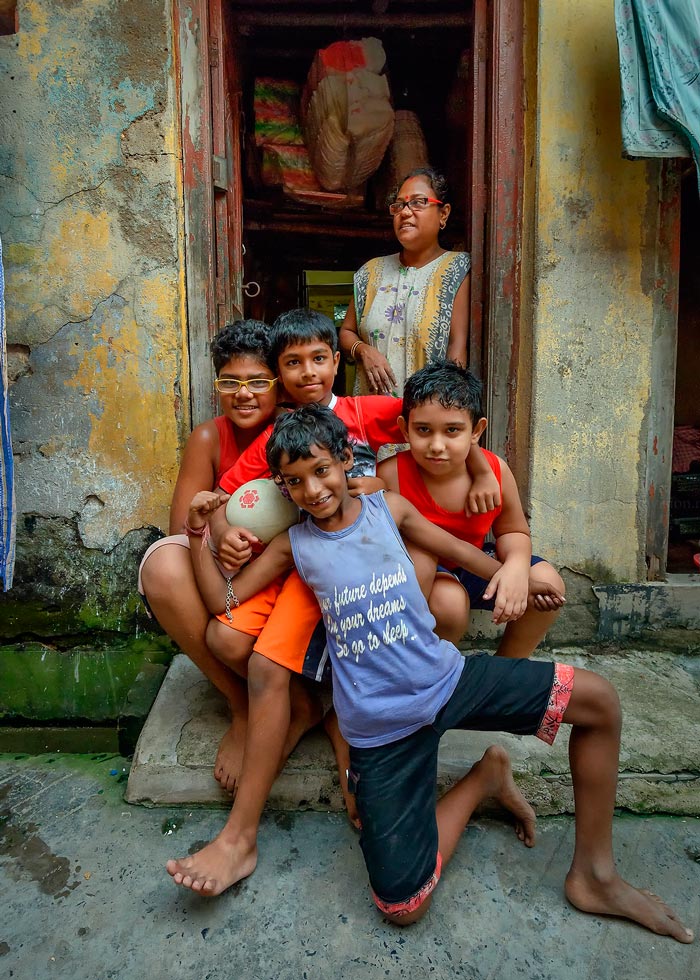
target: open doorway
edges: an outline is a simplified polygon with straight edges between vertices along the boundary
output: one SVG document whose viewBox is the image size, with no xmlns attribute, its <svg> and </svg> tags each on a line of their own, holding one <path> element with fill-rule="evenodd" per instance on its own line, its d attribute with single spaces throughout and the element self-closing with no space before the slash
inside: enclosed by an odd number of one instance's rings
<svg viewBox="0 0 700 980">
<path fill-rule="evenodd" d="M 700 226 L 700 199 L 695 168 L 689 168 L 682 180 L 678 324 L 676 370 L 673 452 L 667 568 L 668 573 L 684 574 L 700 572 L 700 399 L 698 395 L 698 381 L 700 373 L 700 240 L 696 231 Z"/>
<path fill-rule="evenodd" d="M 290 157 L 297 147 L 280 147 L 274 156 L 258 141 L 255 99 L 264 105 L 265 96 L 274 101 L 274 84 L 293 86 L 301 93 L 317 51 L 339 41 L 357 41 L 370 35 L 381 43 L 387 61 L 384 69 L 394 110 L 409 114 L 417 131 L 413 136 L 417 163 L 429 163 L 446 173 L 455 197 L 455 206 L 442 243 L 444 247 L 466 249 L 467 86 L 471 51 L 471 9 L 467 2 L 433 4 L 430 17 L 411 3 L 384 4 L 385 14 L 372 14 L 370 4 L 343 4 L 344 16 L 330 11 L 322 13 L 318 4 L 275 5 L 274 14 L 266 4 L 234 4 L 229 11 L 241 68 L 242 101 L 245 132 L 241 134 L 243 181 L 243 233 L 246 250 L 246 274 L 260 284 L 260 293 L 244 306 L 269 321 L 302 301 L 299 284 L 303 269 L 341 270 L 356 269 L 371 257 L 396 250 L 385 200 L 393 176 L 382 165 L 350 195 L 319 194 L 322 204 L 306 203 L 313 195 L 275 184 L 275 175 L 267 176 L 269 158 Z M 427 148 L 427 159 L 418 155 L 421 136 Z M 456 104 L 464 107 L 462 112 L 450 108 Z"/>
<path fill-rule="evenodd" d="M 514 0 L 349 0 L 340 7 L 332 0 L 179 0 L 177 11 L 181 66 L 188 322 L 192 376 L 192 415 L 194 423 L 212 411 L 207 341 L 225 319 L 246 314 L 271 320 L 282 310 L 303 303 L 308 273 L 348 273 L 373 256 L 396 251 L 381 172 L 372 175 L 351 207 L 314 206 L 265 183 L 260 177 L 264 162 L 255 143 L 256 80 L 271 78 L 303 85 L 316 51 L 338 41 L 377 37 L 386 53 L 386 72 L 395 109 L 416 113 L 425 140 L 430 164 L 444 170 L 452 186 L 455 207 L 442 245 L 471 252 L 472 268 L 469 361 L 486 378 L 508 390 L 517 341 L 520 210 L 522 179 L 522 5 Z M 490 428 L 495 449 L 504 451 L 508 407 Z"/>
</svg>

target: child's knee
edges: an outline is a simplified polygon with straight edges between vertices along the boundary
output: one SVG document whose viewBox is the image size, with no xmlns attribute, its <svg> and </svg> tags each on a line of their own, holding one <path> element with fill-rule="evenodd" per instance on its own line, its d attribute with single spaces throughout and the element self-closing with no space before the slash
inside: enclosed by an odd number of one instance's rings
<svg viewBox="0 0 700 980">
<path fill-rule="evenodd" d="M 530 574 L 532 578 L 545 581 L 560 592 L 562 595 L 566 595 L 566 586 L 559 572 L 548 562 L 542 561 L 531 567 Z"/>
<path fill-rule="evenodd" d="M 391 922 L 401 926 L 407 926 L 421 919 L 430 906 L 435 888 L 439 880 L 439 862 L 435 873 L 424 886 L 411 896 L 408 900 L 400 902 L 385 902 L 373 891 L 373 897 L 376 905 L 380 912 Z"/>
<path fill-rule="evenodd" d="M 607 679 L 593 672 L 581 669 L 575 671 L 572 697 L 564 717 L 565 721 L 585 727 L 607 728 L 619 732 L 622 719 L 619 697 L 615 688 Z"/>
<path fill-rule="evenodd" d="M 208 623 L 206 633 L 206 644 L 213 655 L 227 665 L 235 669 L 244 668 L 252 652 L 254 638 L 229 627 L 213 617 Z"/>
<path fill-rule="evenodd" d="M 394 924 L 402 927 L 411 925 L 422 918 L 429 909 L 432 899 L 432 895 L 429 895 L 419 907 L 410 912 L 398 914 L 393 914 L 383 913 L 386 919 Z"/>
<path fill-rule="evenodd" d="M 603 714 L 604 721 L 614 726 L 621 727 L 622 716 L 619 696 L 615 687 L 605 678 L 599 677 L 601 682 L 600 689 L 600 707 Z"/>
<path fill-rule="evenodd" d="M 438 576 L 430 594 L 429 603 L 430 610 L 436 621 L 436 631 L 439 636 L 448 638 L 457 643 L 469 628 L 470 610 L 468 597 L 461 585 L 454 580 Z"/>
<path fill-rule="evenodd" d="M 141 568 L 141 582 L 145 596 L 151 600 L 173 600 L 174 596 L 181 595 L 183 589 L 193 582 L 189 552 L 185 549 L 177 545 L 164 545 L 150 555 Z"/>
<path fill-rule="evenodd" d="M 281 693 L 289 690 L 291 678 L 290 670 L 254 651 L 251 656 L 248 665 L 248 686 L 251 696 L 276 692 Z"/>
</svg>

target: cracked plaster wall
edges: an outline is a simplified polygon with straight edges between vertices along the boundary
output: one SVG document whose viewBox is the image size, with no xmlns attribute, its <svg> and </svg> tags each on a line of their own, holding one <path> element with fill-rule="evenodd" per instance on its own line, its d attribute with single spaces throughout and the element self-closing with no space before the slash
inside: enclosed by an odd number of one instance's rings
<svg viewBox="0 0 700 980">
<path fill-rule="evenodd" d="M 647 419 L 652 379 L 652 332 L 654 313 L 654 284 L 648 270 L 654 268 L 658 202 L 658 164 L 622 160 L 619 115 L 619 72 L 612 5 L 606 0 L 586 0 L 576 5 L 540 0 L 539 13 L 534 306 L 534 383 L 532 409 L 530 509 L 536 550 L 596 582 L 645 580 L 644 487 Z"/>
<path fill-rule="evenodd" d="M 6 268 L 7 322 L 12 427 L 18 507 L 18 566 L 35 566 L 31 551 L 38 537 L 28 532 L 27 518 L 72 525 L 89 592 L 93 564 L 132 538 L 141 549 L 143 535 L 130 533 L 153 525 L 167 528 L 167 510 L 177 469 L 179 444 L 188 422 L 180 391 L 187 390 L 181 243 L 181 210 L 171 11 L 169 0 L 25 0 L 19 4 L 19 33 L 0 39 L 0 224 Z M 32 585 L 15 576 L 15 588 L 3 599 L 32 598 Z"/>
</svg>

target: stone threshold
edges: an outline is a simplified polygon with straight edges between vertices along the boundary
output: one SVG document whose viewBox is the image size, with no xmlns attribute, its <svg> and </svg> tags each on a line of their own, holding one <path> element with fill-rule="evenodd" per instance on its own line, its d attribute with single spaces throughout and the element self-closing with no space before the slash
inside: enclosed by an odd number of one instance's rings
<svg viewBox="0 0 700 980">
<path fill-rule="evenodd" d="M 537 659 L 554 659 L 601 672 L 617 687 L 623 708 L 623 732 L 617 806 L 640 813 L 700 814 L 700 660 L 661 650 L 630 650 L 614 653 L 596 649 L 564 648 L 543 655 Z M 126 801 L 148 805 L 230 805 L 231 799 L 218 785 L 211 774 L 218 743 L 228 725 L 227 706 L 219 694 L 185 656 L 179 654 L 173 661 L 137 745 L 127 786 Z M 439 785 L 442 790 L 454 783 L 495 742 L 508 748 L 518 784 L 540 814 L 570 813 L 574 809 L 567 753 L 568 733 L 564 728 L 551 748 L 536 739 L 481 732 L 448 732 L 442 741 L 439 759 Z M 330 746 L 324 734 L 316 729 L 302 740 L 275 783 L 268 804 L 271 809 L 342 810 L 343 806 Z"/>
</svg>

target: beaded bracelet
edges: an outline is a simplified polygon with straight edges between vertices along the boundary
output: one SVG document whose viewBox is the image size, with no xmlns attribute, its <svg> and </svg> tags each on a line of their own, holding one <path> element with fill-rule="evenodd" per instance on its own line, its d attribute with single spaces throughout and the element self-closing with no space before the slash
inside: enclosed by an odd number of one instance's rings
<svg viewBox="0 0 700 980">
<path fill-rule="evenodd" d="M 225 615 L 230 623 L 232 619 L 231 607 L 236 608 L 241 604 L 233 589 L 232 581 L 234 576 L 227 576 L 226 581 Z"/>
</svg>

